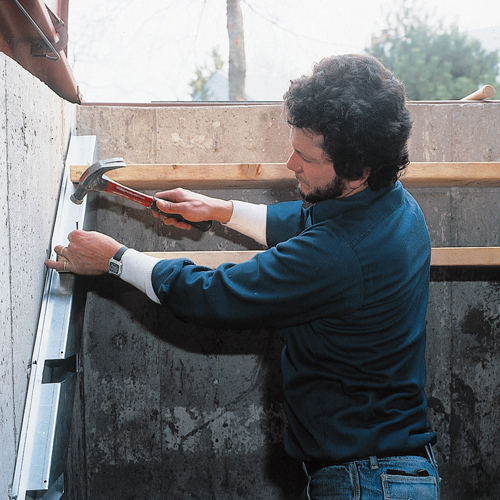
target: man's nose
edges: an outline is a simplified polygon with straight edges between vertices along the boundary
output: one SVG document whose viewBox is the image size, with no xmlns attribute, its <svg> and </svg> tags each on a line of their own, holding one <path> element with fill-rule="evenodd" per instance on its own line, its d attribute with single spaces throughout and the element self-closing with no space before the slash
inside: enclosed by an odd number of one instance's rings
<svg viewBox="0 0 500 500">
<path fill-rule="evenodd" d="M 302 170 L 300 163 L 300 159 L 299 155 L 295 152 L 293 152 L 290 156 L 287 162 L 286 167 L 290 170 L 297 173 L 297 172 L 301 172 Z"/>
</svg>

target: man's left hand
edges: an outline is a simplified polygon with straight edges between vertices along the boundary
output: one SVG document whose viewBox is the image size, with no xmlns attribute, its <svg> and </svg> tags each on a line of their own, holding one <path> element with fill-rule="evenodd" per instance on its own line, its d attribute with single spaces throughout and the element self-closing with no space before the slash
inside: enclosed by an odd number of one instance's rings
<svg viewBox="0 0 500 500">
<path fill-rule="evenodd" d="M 67 247 L 60 245 L 55 246 L 54 251 L 63 259 L 55 261 L 48 259 L 44 262 L 47 266 L 60 272 L 69 272 L 84 275 L 100 275 L 108 272 L 108 265 L 109 261 L 123 245 L 112 238 L 99 232 L 75 230 L 68 235 L 69 243 Z"/>
</svg>

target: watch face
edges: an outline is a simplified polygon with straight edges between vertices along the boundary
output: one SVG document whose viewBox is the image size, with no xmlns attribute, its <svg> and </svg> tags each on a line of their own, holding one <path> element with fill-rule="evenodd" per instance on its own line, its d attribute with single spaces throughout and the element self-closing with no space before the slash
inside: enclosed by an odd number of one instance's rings
<svg viewBox="0 0 500 500">
<path fill-rule="evenodd" d="M 119 264 L 113 261 L 110 261 L 108 267 L 108 269 L 109 273 L 114 274 L 118 274 L 120 269 L 120 268 Z"/>
</svg>

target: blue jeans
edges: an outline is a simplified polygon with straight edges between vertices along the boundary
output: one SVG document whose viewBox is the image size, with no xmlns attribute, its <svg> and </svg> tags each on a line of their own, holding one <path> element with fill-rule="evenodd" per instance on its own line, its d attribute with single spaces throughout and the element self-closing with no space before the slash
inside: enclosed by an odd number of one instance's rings
<svg viewBox="0 0 500 500">
<path fill-rule="evenodd" d="M 310 475 L 304 466 L 309 481 L 303 493 L 302 500 L 440 500 L 440 481 L 437 467 L 431 447 L 427 446 L 428 459 L 416 456 L 405 456 L 384 458 L 370 457 L 371 459 L 351 461 L 341 465 L 323 468 Z"/>
</svg>

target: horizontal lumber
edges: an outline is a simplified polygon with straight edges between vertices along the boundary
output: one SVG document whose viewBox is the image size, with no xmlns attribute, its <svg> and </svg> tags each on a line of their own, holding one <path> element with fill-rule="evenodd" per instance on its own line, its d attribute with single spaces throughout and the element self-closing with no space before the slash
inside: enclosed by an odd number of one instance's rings
<svg viewBox="0 0 500 500">
<path fill-rule="evenodd" d="M 160 190 L 181 187 L 194 189 L 236 188 L 240 187 L 251 188 L 282 187 L 293 187 L 297 184 L 294 174 L 282 164 L 268 163 L 250 164 L 223 163 L 225 164 L 151 164 L 145 165 L 139 164 L 129 165 L 125 168 L 107 172 L 107 176 L 115 181 L 136 189 L 153 190 Z M 78 166 L 71 166 L 71 182 L 78 182 L 81 175 L 88 166 Z"/>
<path fill-rule="evenodd" d="M 500 266 L 500 247 L 442 247 L 432 249 L 431 260 L 431 266 L 440 267 L 453 267 L 470 266 L 475 267 Z"/>
<path fill-rule="evenodd" d="M 145 252 L 145 254 L 161 259 L 187 259 L 192 261 L 196 264 L 212 268 L 215 268 L 224 263 L 231 263 L 238 264 L 247 261 L 261 251 L 182 251 L 178 252 Z"/>
<path fill-rule="evenodd" d="M 500 247 L 438 247 L 432 248 L 431 257 L 431 267 L 468 267 L 491 266 L 500 266 Z M 189 252 L 185 251 L 183 252 L 145 252 L 149 255 L 162 259 L 169 259 L 182 258 L 190 260 L 200 265 L 215 268 L 221 264 L 228 262 L 237 264 L 249 260 L 260 251 L 197 251 Z"/>
<path fill-rule="evenodd" d="M 176 187 L 184 187 L 190 189 L 254 188 L 268 188 L 273 187 L 288 188 L 295 187 L 297 183 L 293 172 L 287 169 L 284 163 L 239 164 L 226 163 L 222 164 L 136 164 L 108 172 L 107 176 L 117 182 L 136 189 L 159 191 Z M 408 188 L 419 187 L 500 187 L 500 162 L 412 162 L 401 177 L 401 182 Z M 71 165 L 71 182 L 78 182 L 81 175 L 89 165 Z"/>
<path fill-rule="evenodd" d="M 405 187 L 409 188 L 416 187 L 496 187 L 500 186 L 500 162 L 412 162 L 408 167 L 401 177 L 401 181 Z"/>
</svg>

